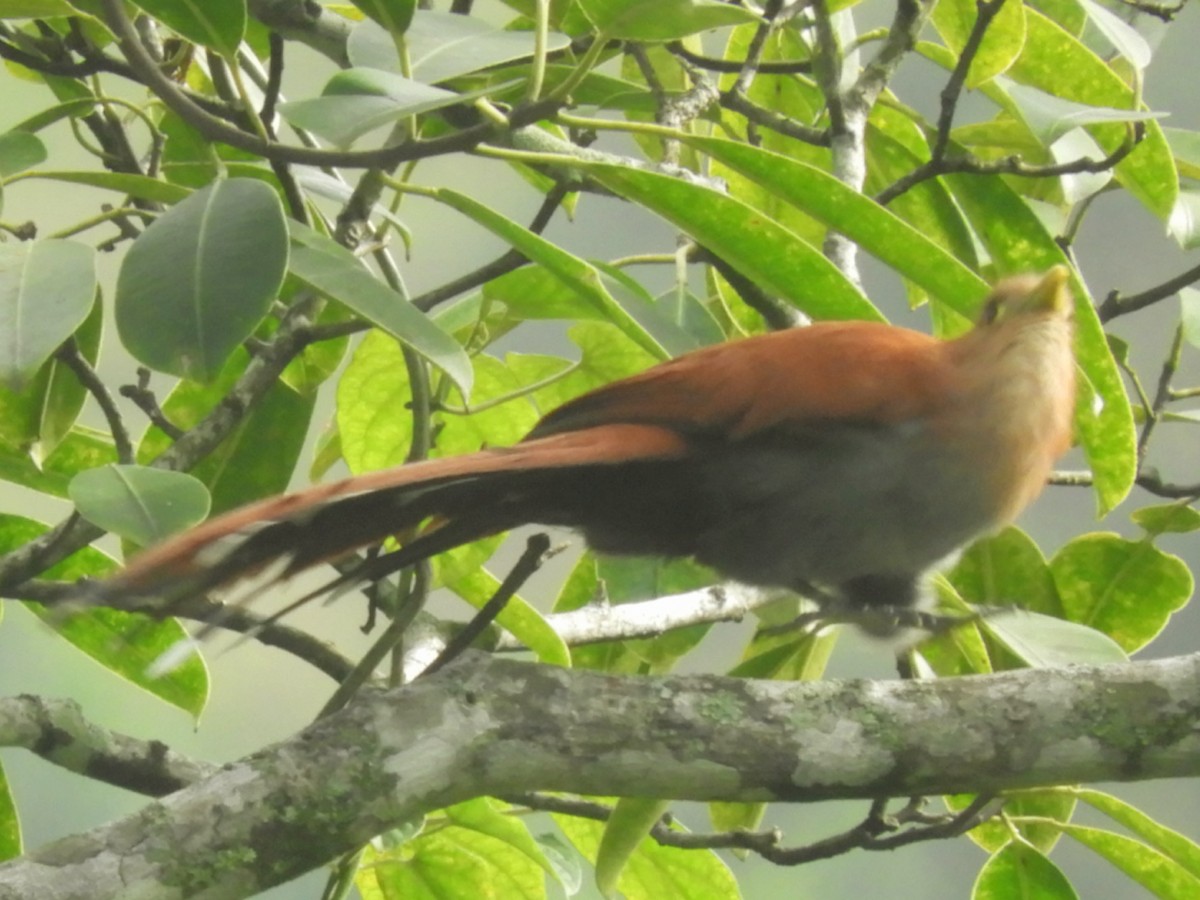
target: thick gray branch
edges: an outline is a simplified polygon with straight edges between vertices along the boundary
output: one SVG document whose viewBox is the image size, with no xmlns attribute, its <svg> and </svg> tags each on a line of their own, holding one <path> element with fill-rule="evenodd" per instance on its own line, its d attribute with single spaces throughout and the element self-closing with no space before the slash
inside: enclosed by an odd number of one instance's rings
<svg viewBox="0 0 1200 900">
<path fill-rule="evenodd" d="M 1200 775 L 1200 656 L 1111 667 L 1021 671 L 992 676 L 923 681 L 764 682 L 709 676 L 628 679 L 473 655 L 403 689 L 368 695 L 288 741 L 253 755 L 116 823 L 61 841 L 0 867 L 0 898 L 242 897 L 282 882 L 429 810 L 481 794 L 508 794 L 539 790 L 713 800 L 792 801 L 994 791 L 1063 783 Z"/>
</svg>

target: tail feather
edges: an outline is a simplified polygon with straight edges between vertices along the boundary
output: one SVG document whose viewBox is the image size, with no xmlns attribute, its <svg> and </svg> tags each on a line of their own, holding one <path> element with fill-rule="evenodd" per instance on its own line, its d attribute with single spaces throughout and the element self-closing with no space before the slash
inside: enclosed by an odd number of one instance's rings
<svg viewBox="0 0 1200 900">
<path fill-rule="evenodd" d="M 216 518 L 140 554 L 123 571 L 100 587 L 107 598 L 127 594 L 170 602 L 221 588 L 273 565 L 280 569 L 275 581 L 397 536 L 404 545 L 399 557 L 387 555 L 391 571 L 462 544 L 528 522 L 576 525 L 560 508 L 559 497 L 571 493 L 571 482 L 586 483 L 587 472 L 628 462 L 676 460 L 688 451 L 684 439 L 667 429 L 644 425 L 609 425 L 533 439 L 515 446 L 411 464 L 347 479 L 249 505 Z M 374 570 L 368 565 L 350 576 L 355 582 L 379 576 L 381 561 Z M 413 533 L 431 517 L 440 525 L 414 537 Z M 333 589 L 345 583 L 339 578 L 326 586 Z"/>
</svg>

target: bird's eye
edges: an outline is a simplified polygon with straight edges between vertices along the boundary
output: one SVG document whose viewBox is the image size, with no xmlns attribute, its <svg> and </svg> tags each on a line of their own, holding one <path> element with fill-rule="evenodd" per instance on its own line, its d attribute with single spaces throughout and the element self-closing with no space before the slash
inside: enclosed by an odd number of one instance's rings
<svg viewBox="0 0 1200 900">
<path fill-rule="evenodd" d="M 996 320 L 998 316 L 1001 304 L 1000 298 L 994 297 L 990 297 L 985 303 L 981 310 L 978 321 L 979 325 L 986 325 L 990 324 Z"/>
</svg>

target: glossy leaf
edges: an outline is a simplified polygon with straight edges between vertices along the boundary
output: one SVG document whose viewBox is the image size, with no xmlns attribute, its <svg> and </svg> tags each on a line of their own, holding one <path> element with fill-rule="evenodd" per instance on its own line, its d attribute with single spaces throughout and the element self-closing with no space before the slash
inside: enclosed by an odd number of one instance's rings
<svg viewBox="0 0 1200 900">
<path fill-rule="evenodd" d="M 23 851 L 21 829 L 16 804 L 9 787 L 6 775 L 0 765 L 0 861 L 5 861 L 21 855 Z"/>
<path fill-rule="evenodd" d="M 219 514 L 252 501 L 284 492 L 288 487 L 306 439 L 315 399 L 312 393 L 300 394 L 284 383 L 275 383 L 218 447 L 191 469 L 190 474 L 202 482 L 211 495 L 211 514 Z M 175 426 L 186 430 L 194 427 L 220 403 L 246 369 L 249 354 L 239 348 L 214 380 L 207 384 L 185 381 L 178 383 L 161 403 L 164 414 Z M 149 428 L 137 449 L 137 461 L 148 464 L 172 445 L 174 441 L 157 428 Z M 270 453 L 263 453 L 264 446 L 272 448 Z"/>
<path fill-rule="evenodd" d="M 746 204 L 711 189 L 657 173 L 601 163 L 585 163 L 580 166 L 605 187 L 661 215 L 771 293 L 784 298 L 813 318 L 856 318 L 880 321 L 881 314 L 819 251 Z"/>
<path fill-rule="evenodd" d="M 21 391 L 51 355 L 83 322 L 95 303 L 97 284 L 93 251 L 89 246 L 71 241 L 51 239 L 42 241 L 0 243 L 0 384 L 12 391 Z"/>
<path fill-rule="evenodd" d="M 617 885 L 626 900 L 662 900 L 669 897 L 673 900 L 737 900 L 741 895 L 733 875 L 717 855 L 711 851 L 683 849 L 663 846 L 651 840 L 644 840 L 630 857 Z M 595 860 L 603 830 L 603 824 L 555 814 L 554 820 L 574 846 L 587 858 Z"/>
<path fill-rule="evenodd" d="M 1007 70 L 1020 53 L 1025 37 L 1024 3 L 1004 3 L 989 24 L 968 71 L 966 87 L 975 88 Z M 961 53 L 977 18 L 977 8 L 973 0 L 940 0 L 933 9 L 932 21 L 942 38 L 956 55 Z"/>
<path fill-rule="evenodd" d="M 291 124 L 311 131 L 340 147 L 347 147 L 365 134 L 408 117 L 470 101 L 489 92 L 491 87 L 471 94 L 462 94 L 435 87 L 382 70 L 363 68 L 356 68 L 336 73 L 326 86 L 321 97 L 284 103 L 280 107 L 280 112 Z"/>
<path fill-rule="evenodd" d="M 35 466 L 42 466 L 73 426 L 88 394 L 73 371 L 57 357 L 53 357 L 40 366 L 34 378 L 17 393 L 0 386 L 0 444 L 6 444 L 22 454 L 26 454 Z M 74 334 L 77 349 L 83 358 L 91 364 L 96 362 L 99 350 L 103 314 L 99 303 L 94 303 L 91 312 Z"/>
<path fill-rule="evenodd" d="M 66 0 L 3 0 L 0 4 L 0 18 L 41 18 L 55 16 L 65 16 L 72 15 L 75 11 Z"/>
<path fill-rule="evenodd" d="M 1081 5 L 1094 26 L 1100 31 L 1115 50 L 1137 69 L 1144 70 L 1150 65 L 1152 54 L 1151 47 L 1144 37 L 1130 24 L 1094 0 L 1080 0 Z"/>
<path fill-rule="evenodd" d="M 412 21 L 417 4 L 415 0 L 350 0 L 353 4 L 372 20 L 377 23 L 387 32 L 397 35 L 404 33 Z"/>
<path fill-rule="evenodd" d="M 81 472 L 70 482 L 69 495 L 81 514 L 94 524 L 145 547 L 204 520 L 210 508 L 210 495 L 201 481 L 185 473 L 132 465 L 111 465 Z"/>
<path fill-rule="evenodd" d="M 1190 250 L 1200 247 L 1200 192 L 1192 190 L 1183 190 L 1179 194 L 1167 222 L 1168 232 L 1183 249 Z"/>
<path fill-rule="evenodd" d="M 1126 836 L 1099 829 L 1071 825 L 1064 828 L 1064 832 L 1109 862 L 1156 897 L 1171 900 L 1191 900 L 1200 894 L 1200 877 L 1189 872 L 1181 865 L 1154 849 Z"/>
<path fill-rule="evenodd" d="M 858 245 L 963 315 L 974 317 L 979 299 L 987 293 L 987 284 L 935 242 L 891 212 L 816 167 L 759 149 L 749 144 L 716 139 L 691 138 L 688 143 L 775 192 L 780 197 L 855 241 Z"/>
<path fill-rule="evenodd" d="M 491 798 L 477 798 L 445 809 L 443 813 L 454 826 L 499 840 L 518 851 L 550 875 L 556 877 L 556 871 L 545 858 L 540 845 L 529 832 L 521 817 L 510 814 L 508 804 Z"/>
<path fill-rule="evenodd" d="M 451 819 L 392 849 L 382 851 L 371 849 L 362 868 L 383 897 L 425 898 L 429 900 L 458 900 L 494 896 L 524 900 L 542 900 L 545 896 L 545 868 L 538 849 L 526 840 L 517 840 L 512 829 L 525 827 L 515 820 L 512 828 L 498 829 L 492 823 L 484 828 L 477 810 L 464 811 L 458 813 L 464 824 Z M 369 885 L 365 892 L 369 897 L 372 889 Z"/>
<path fill-rule="evenodd" d="M 534 50 L 534 38 L 531 32 L 502 30 L 475 17 L 418 9 L 405 36 L 405 46 L 409 56 L 412 77 L 429 85 L 530 56 Z M 367 21 L 352 30 L 347 46 L 347 52 L 353 65 L 396 72 L 400 71 L 399 59 L 394 38 L 373 22 Z M 563 50 L 571 42 L 567 35 L 550 32 L 547 36 L 547 51 Z"/>
<path fill-rule="evenodd" d="M 338 385 L 338 423 L 344 457 L 352 472 L 368 471 L 402 463 L 410 451 L 412 416 L 395 414 L 411 401 L 410 387 L 401 352 L 395 341 L 382 333 L 370 333 L 357 348 Z M 535 423 L 538 416 L 527 398 L 517 395 L 510 401 L 472 415 L 440 415 L 438 421 L 437 453 L 444 455 L 473 452 L 484 445 L 501 446 L 517 442 Z M 499 360 L 481 354 L 473 359 L 475 388 L 472 401 L 481 403 L 518 392 L 522 386 Z"/>
<path fill-rule="evenodd" d="M 605 898 L 615 898 L 622 874 L 641 843 L 648 840 L 650 830 L 659 821 L 670 806 L 670 801 L 653 798 L 626 797 L 618 799 L 605 825 L 595 858 L 595 872 L 596 886 Z"/>
<path fill-rule="evenodd" d="M 28 608 L 56 633 L 111 672 L 197 718 L 206 704 L 209 687 L 207 670 L 202 660 L 195 654 L 167 675 L 155 678 L 148 674 L 153 663 L 188 635 L 175 619 L 155 621 L 142 616 L 108 608 L 93 608 L 64 617 L 62 610 L 48 610 L 36 603 L 28 603 Z M 51 568 L 42 576 L 50 579 L 76 581 L 84 577 L 98 578 L 111 574 L 118 568 L 111 558 L 91 547 L 86 547 Z M 0 552 L 9 552 L 45 533 L 46 525 L 16 516 L 0 515 Z"/>
<path fill-rule="evenodd" d="M 1191 573 L 1180 559 L 1157 548 L 1149 540 L 1131 541 L 1110 533 L 1091 533 L 1072 540 L 1055 555 L 1050 564 L 1066 615 L 1070 620 L 1086 624 L 1109 635 L 1127 652 L 1133 652 L 1151 641 L 1165 625 L 1171 614 L 1181 608 L 1190 598 L 1194 584 Z"/>
<path fill-rule="evenodd" d="M 289 264 L 290 273 L 317 292 L 344 305 L 389 333 L 448 374 L 465 396 L 470 396 L 472 381 L 470 362 L 460 344 L 408 301 L 366 270 L 358 258 L 331 239 L 311 229 L 292 222 L 291 235 L 293 248 Z"/>
<path fill-rule="evenodd" d="M 1180 289 L 1179 293 L 1180 305 L 1180 322 L 1185 340 L 1194 347 L 1200 348 L 1200 291 L 1190 287 Z"/>
<path fill-rule="evenodd" d="M 1023 840 L 1042 853 L 1050 853 L 1062 836 L 1061 826 L 1071 820 L 1077 805 L 1076 796 L 1068 789 L 1051 789 L 1043 791 L 1033 790 L 1015 792 L 1005 802 L 1005 819 L 992 819 L 971 830 L 968 834 L 972 841 L 987 851 L 995 853 L 1013 841 L 1014 826 Z M 948 808 L 957 811 L 964 809 L 975 796 L 957 795 L 945 798 Z"/>
<path fill-rule="evenodd" d="M 1051 143 L 1075 128 L 1102 123 L 1123 122 L 1144 122 L 1164 117 L 1166 113 L 1159 113 L 1151 111 L 1093 106 L 1064 99 L 1035 88 L 1005 80 L 1002 84 L 1005 91 L 1012 97 L 1025 123 L 1046 144 Z"/>
<path fill-rule="evenodd" d="M 1148 507 L 1135 511 L 1130 518 L 1152 536 L 1166 533 L 1189 533 L 1200 529 L 1200 511 L 1190 506 L 1186 500 L 1181 500 L 1174 503 Z"/>
<path fill-rule="evenodd" d="M 437 192 L 437 199 L 456 209 L 503 239 L 534 262 L 539 264 L 574 290 L 607 320 L 617 326 L 641 347 L 659 359 L 666 359 L 669 355 L 659 342 L 615 300 L 605 287 L 600 272 L 588 262 L 575 256 L 503 215 L 465 195 L 454 191 L 444 189 Z"/>
<path fill-rule="evenodd" d="M 137 0 L 138 6 L 190 41 L 213 49 L 227 57 L 233 57 L 246 31 L 246 0 L 206 0 L 202 3 L 184 2 L 177 0 Z"/>
<path fill-rule="evenodd" d="M 1163 131 L 1173 153 L 1180 170 L 1180 174 L 1193 179 L 1200 178 L 1200 132 L 1181 128 L 1164 127 Z"/>
<path fill-rule="evenodd" d="M 1094 789 L 1080 788 L 1075 791 L 1076 798 L 1103 813 L 1138 838 L 1170 859 L 1184 867 L 1191 875 L 1200 878 L 1200 846 L 1183 835 L 1154 820 L 1141 810 L 1112 795 Z"/>
<path fill-rule="evenodd" d="M 652 42 L 664 42 L 676 40 L 704 31 L 759 20 L 758 16 L 748 10 L 713 0 L 579 0 L 579 6 L 596 29 L 610 39 Z"/>
<path fill-rule="evenodd" d="M 80 471 L 117 462 L 111 437 L 98 431 L 76 425 L 51 453 L 37 465 L 27 451 L 11 448 L 0 442 L 0 479 L 8 481 L 48 495 L 63 498 L 67 497 L 69 481 Z M 0 411 L 0 422 L 4 414 Z"/>
<path fill-rule="evenodd" d="M 983 626 L 989 634 L 1030 667 L 1041 668 L 1059 668 L 1071 665 L 1100 665 L 1128 662 L 1128 656 L 1114 640 L 1104 633 L 1088 626 L 1054 617 L 1025 611 L 989 616 Z"/>
<path fill-rule="evenodd" d="M 37 170 L 21 177 L 33 177 L 65 183 L 86 185 L 161 203 L 178 203 L 188 198 L 192 192 L 188 188 L 162 180 L 134 174 L 99 171 L 89 171 Z"/>
<path fill-rule="evenodd" d="M 1034 8 L 1026 6 L 1027 37 L 1022 53 L 1009 69 L 1008 76 L 1019 82 L 1062 98 L 1095 107 L 1129 109 L 1135 105 L 1135 93 L 1116 71 L 1072 35 Z M 1145 136 L 1135 151 L 1119 163 L 1116 170 L 1118 181 L 1159 218 L 1165 220 L 1174 204 L 1178 183 L 1170 150 L 1157 123 L 1146 122 Z M 1128 135 L 1128 128 L 1121 124 L 1099 124 L 1089 130 L 1109 153 L 1121 144 Z"/>
<path fill-rule="evenodd" d="M 1050 859 L 1028 844 L 1021 841 L 1011 841 L 984 864 L 975 883 L 971 896 L 972 900 L 1077 900 L 1077 895 L 1066 876 Z"/>
<path fill-rule="evenodd" d="M 137 359 L 152 368 L 203 382 L 214 377 L 235 348 L 253 333 L 266 314 L 281 285 L 288 260 L 287 230 L 278 195 L 264 183 L 251 179 L 231 179 L 213 183 L 163 214 L 132 244 L 120 268 L 115 304 L 116 322 L 123 344 Z"/>
<path fill-rule="evenodd" d="M 1010 526 L 997 534 L 977 541 L 964 552 L 947 577 L 961 597 L 970 604 L 989 606 L 1014 606 L 1053 616 L 1061 613 L 1061 606 L 1051 573 L 1038 546 L 1024 531 Z"/>
<path fill-rule="evenodd" d="M 37 165 L 47 159 L 47 150 L 42 141 L 35 135 L 26 131 L 14 131 L 0 133 L 0 180 L 7 178 L 19 172 Z"/>
</svg>

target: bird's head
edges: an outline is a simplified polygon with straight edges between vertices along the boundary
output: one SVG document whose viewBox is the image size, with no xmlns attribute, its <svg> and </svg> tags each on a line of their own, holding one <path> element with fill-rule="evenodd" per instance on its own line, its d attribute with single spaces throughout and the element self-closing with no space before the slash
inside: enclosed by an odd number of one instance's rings
<svg viewBox="0 0 1200 900">
<path fill-rule="evenodd" d="M 1027 317 L 1065 320 L 1071 318 L 1073 307 L 1072 297 L 1068 285 L 1070 274 L 1067 266 L 1057 265 L 1040 275 L 1030 274 L 1009 277 L 999 282 L 985 302 L 979 317 L 978 326 L 988 326 Z"/>
</svg>

